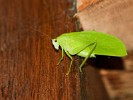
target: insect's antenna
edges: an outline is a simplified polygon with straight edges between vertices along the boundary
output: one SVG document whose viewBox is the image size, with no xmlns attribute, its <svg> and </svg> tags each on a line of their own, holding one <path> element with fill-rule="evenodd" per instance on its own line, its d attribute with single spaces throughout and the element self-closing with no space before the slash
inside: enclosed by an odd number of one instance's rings
<svg viewBox="0 0 133 100">
<path fill-rule="evenodd" d="M 32 30 L 40 33 L 44 35 L 42 35 L 40 36 L 45 36 L 50 39 L 52 39 L 49 35 L 45 34 L 42 33 L 44 32 L 40 32 L 42 31 L 36 29 L 31 26 L 30 25 L 30 29 L 32 29 Z"/>
<path fill-rule="evenodd" d="M 33 22 L 32 25 L 29 24 L 31 23 L 24 23 L 26 24 L 19 22 L 15 22 L 17 21 L 11 20 L 14 18 L 10 18 L 9 17 L 8 22 L 12 22 L 24 27 L 21 28 L 29 29 L 34 30 L 32 31 L 38 32 L 42 34 L 44 34 L 40 36 L 45 36 L 50 39 L 51 39 L 51 36 L 50 36 L 46 34 L 45 34 L 39 30 L 38 29 L 34 29 L 39 26 L 40 26 L 39 23 L 41 22 L 37 21 L 39 22 L 34 22 L 36 25 L 33 25 Z"/>
</svg>

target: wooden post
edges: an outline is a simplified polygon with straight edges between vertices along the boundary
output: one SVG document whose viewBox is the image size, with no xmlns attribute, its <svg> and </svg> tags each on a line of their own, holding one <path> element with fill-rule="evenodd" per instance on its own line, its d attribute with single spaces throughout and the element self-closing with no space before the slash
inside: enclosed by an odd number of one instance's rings
<svg viewBox="0 0 133 100">
<path fill-rule="evenodd" d="M 84 75 L 79 75 L 78 70 L 78 66 L 79 68 L 78 62 L 75 61 L 73 65 L 73 69 L 70 74 L 71 75 L 66 76 L 67 71 L 69 66 L 69 60 L 65 55 L 63 62 L 58 66 L 56 65 L 61 55 L 61 51 L 58 52 L 54 50 L 51 42 L 51 38 L 55 38 L 61 34 L 67 32 L 76 31 L 76 21 L 73 17 L 75 10 L 75 5 L 73 5 L 75 1 L 71 0 L 7 0 L 9 1 L 0 0 L 0 60 L 0 100 L 107 100 L 108 98 L 106 93 L 104 89 L 99 75 L 95 68 L 91 67 L 84 67 Z"/>
</svg>

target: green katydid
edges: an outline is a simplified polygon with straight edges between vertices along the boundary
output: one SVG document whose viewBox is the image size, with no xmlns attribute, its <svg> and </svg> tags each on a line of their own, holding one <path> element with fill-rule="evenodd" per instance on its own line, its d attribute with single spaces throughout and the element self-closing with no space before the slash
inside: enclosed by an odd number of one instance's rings
<svg viewBox="0 0 133 100">
<path fill-rule="evenodd" d="M 59 65 L 61 61 L 62 61 L 64 56 L 64 51 L 68 57 L 69 57 L 71 61 L 70 62 L 70 67 L 69 67 L 67 75 L 71 72 L 70 71 L 72 65 L 73 59 L 71 55 L 77 55 L 85 58 L 79 67 L 80 68 L 80 72 L 82 72 L 82 68 L 88 58 L 93 57 L 95 57 L 97 55 L 102 55 L 113 56 L 122 57 L 127 55 L 126 49 L 124 45 L 121 40 L 120 40 L 114 36 L 107 34 L 101 33 L 103 32 L 91 31 L 82 31 L 80 32 L 74 32 L 63 34 L 55 39 L 52 39 L 52 42 L 55 48 L 55 49 L 59 50 L 59 46 L 61 47 L 62 51 L 62 55 L 58 63 Z"/>
</svg>

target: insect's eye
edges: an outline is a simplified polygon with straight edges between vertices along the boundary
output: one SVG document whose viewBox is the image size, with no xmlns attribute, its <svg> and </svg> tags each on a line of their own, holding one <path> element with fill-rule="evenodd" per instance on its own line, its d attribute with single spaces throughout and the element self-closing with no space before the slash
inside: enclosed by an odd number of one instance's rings
<svg viewBox="0 0 133 100">
<path fill-rule="evenodd" d="M 57 42 L 56 38 L 54 41 Z"/>
</svg>

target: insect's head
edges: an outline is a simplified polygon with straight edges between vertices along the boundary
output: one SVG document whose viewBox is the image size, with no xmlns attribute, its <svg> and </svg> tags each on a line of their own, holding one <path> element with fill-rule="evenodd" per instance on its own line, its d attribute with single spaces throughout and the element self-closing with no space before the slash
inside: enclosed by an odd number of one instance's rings
<svg viewBox="0 0 133 100">
<path fill-rule="evenodd" d="M 58 44 L 57 39 L 52 39 L 52 44 L 53 44 L 55 49 L 58 50 L 59 48 L 59 42 Z"/>
</svg>

